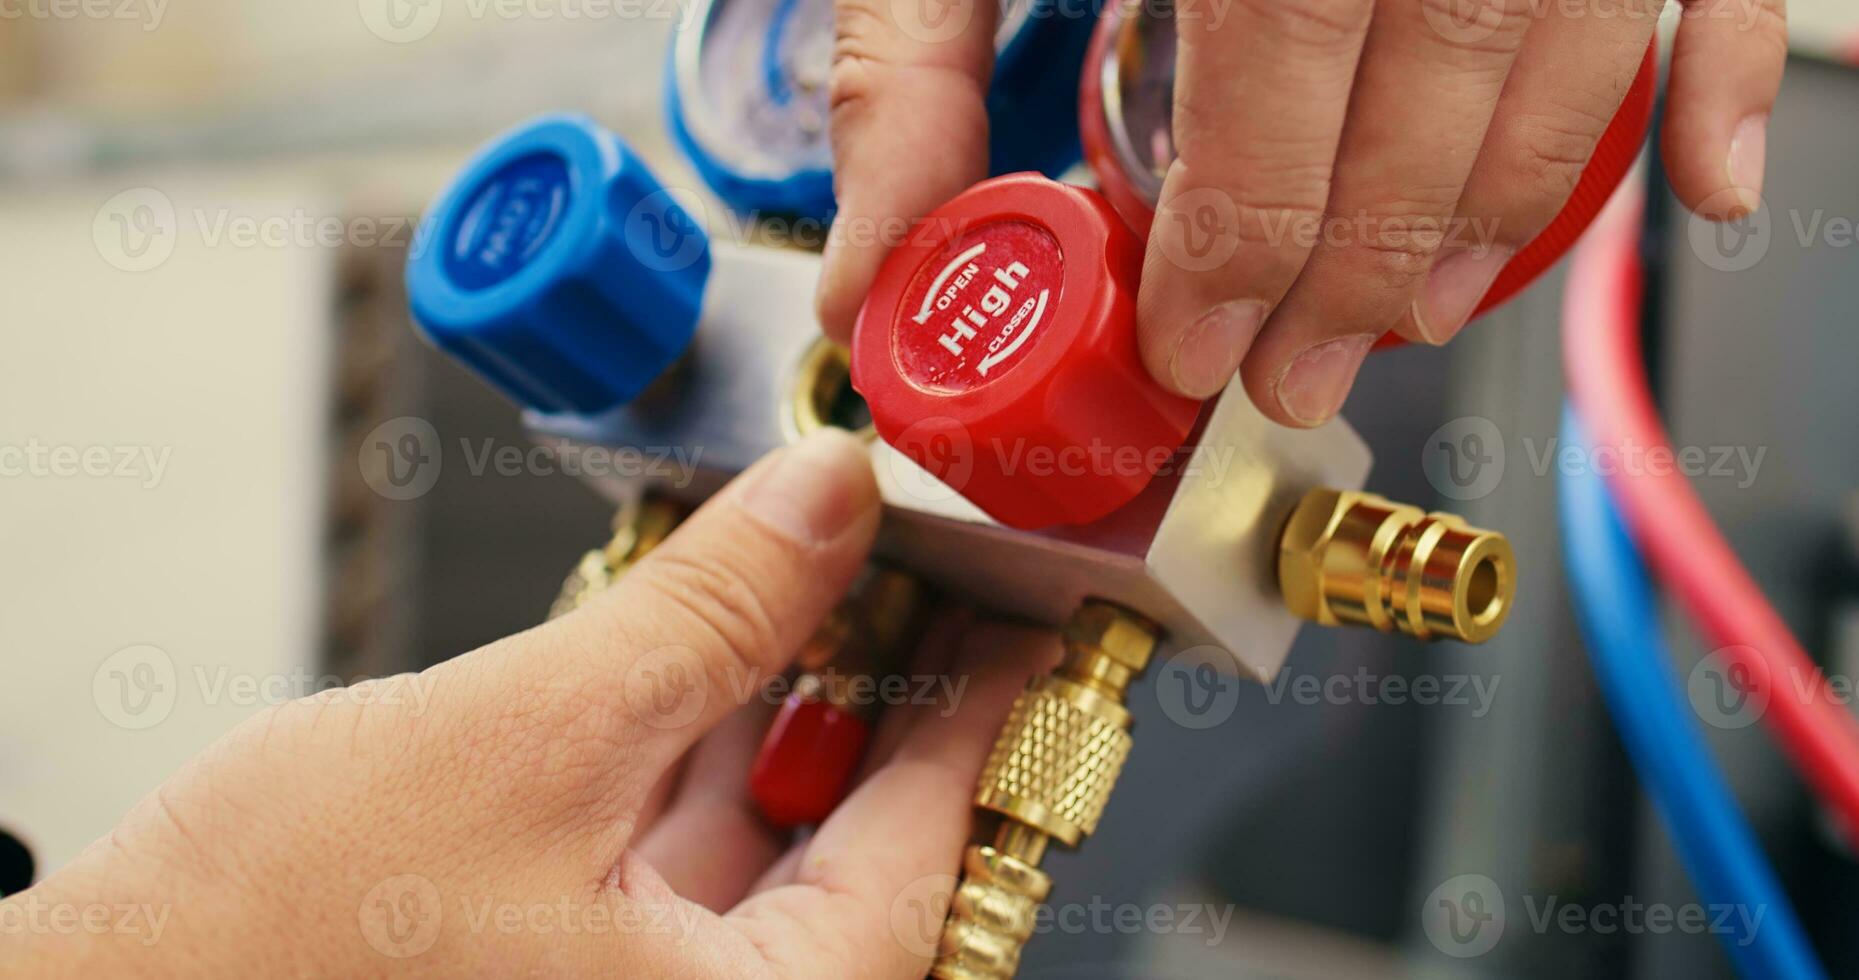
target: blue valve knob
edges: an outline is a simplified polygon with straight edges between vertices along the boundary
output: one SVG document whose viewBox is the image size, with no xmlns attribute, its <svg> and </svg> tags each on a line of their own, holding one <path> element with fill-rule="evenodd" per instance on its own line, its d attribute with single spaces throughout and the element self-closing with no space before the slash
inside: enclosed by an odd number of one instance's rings
<svg viewBox="0 0 1859 980">
<path fill-rule="evenodd" d="M 429 210 L 408 260 L 406 282 L 413 318 L 429 340 L 520 403 L 544 413 L 594 414 L 630 402 L 684 352 L 696 327 L 712 256 L 703 230 L 617 137 L 583 116 L 555 115 L 538 118 L 496 139 L 472 160 Z"/>
</svg>

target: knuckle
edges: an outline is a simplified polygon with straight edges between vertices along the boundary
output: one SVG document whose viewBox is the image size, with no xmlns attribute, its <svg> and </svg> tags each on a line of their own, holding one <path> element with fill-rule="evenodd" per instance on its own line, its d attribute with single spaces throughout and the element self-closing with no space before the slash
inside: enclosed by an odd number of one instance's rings
<svg viewBox="0 0 1859 980">
<path fill-rule="evenodd" d="M 1451 214 L 1451 204 L 1441 195 L 1430 195 L 1426 200 L 1405 201 L 1369 209 L 1348 218 L 1359 230 L 1343 236 L 1342 245 L 1357 273 L 1372 287 L 1394 290 L 1405 290 L 1415 285 L 1424 277 L 1441 242 L 1445 216 Z"/>
<path fill-rule="evenodd" d="M 1274 201 L 1239 199 L 1237 203 L 1238 219 L 1236 223 L 1236 234 L 1242 244 L 1287 251 L 1297 255 L 1305 254 L 1316 244 L 1326 214 L 1321 203 L 1313 204 L 1306 200 Z"/>
<path fill-rule="evenodd" d="M 873 78 L 880 67 L 864 49 L 869 46 L 857 35 L 842 32 L 837 42 L 833 61 L 828 78 L 828 97 L 829 111 L 836 117 L 857 113 L 860 108 L 870 103 L 877 86 Z"/>
<path fill-rule="evenodd" d="M 1512 203 L 1509 210 L 1518 224 L 1511 237 L 1530 237 L 1547 225 L 1575 189 L 1608 120 L 1589 110 L 1574 108 L 1521 121 L 1509 152 L 1508 185 L 1516 191 L 1507 196 Z"/>
</svg>

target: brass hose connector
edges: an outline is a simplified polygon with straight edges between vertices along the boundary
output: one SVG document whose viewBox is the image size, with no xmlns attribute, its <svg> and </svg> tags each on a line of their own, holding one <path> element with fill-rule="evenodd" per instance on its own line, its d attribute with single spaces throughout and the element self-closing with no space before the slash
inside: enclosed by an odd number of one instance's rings
<svg viewBox="0 0 1859 980">
<path fill-rule="evenodd" d="M 1325 625 L 1367 625 L 1383 632 L 1397 631 L 1423 639 L 1451 638 L 1472 643 L 1487 641 L 1499 631 L 1511 611 L 1516 587 L 1516 561 L 1510 543 L 1502 533 L 1472 527 L 1456 515 L 1428 512 L 1369 493 L 1320 488 L 1309 491 L 1290 517 L 1280 540 L 1277 576 L 1286 605 L 1294 615 Z"/>
<path fill-rule="evenodd" d="M 619 509 L 613 520 L 613 536 L 603 548 L 586 553 L 566 579 L 557 598 L 552 604 L 547 617 L 551 620 L 571 612 L 618 580 L 623 574 L 666 538 L 684 518 L 686 511 L 682 506 L 667 500 L 650 496 Z"/>
<path fill-rule="evenodd" d="M 1159 629 L 1138 615 L 1107 603 L 1089 601 L 1071 618 L 1064 631 L 1065 658 L 1055 672 L 1032 681 L 1016 702 L 979 779 L 975 805 L 1001 821 L 992 844 L 971 846 L 965 854 L 962 880 L 953 896 L 932 975 L 947 980 L 1001 980 L 1015 975 L 1023 946 L 1033 934 L 1036 910 L 1051 889 L 1051 879 L 1038 867 L 1051 840 L 1073 847 L 1095 830 L 1132 745 L 1126 691 L 1147 665 L 1159 640 Z"/>
</svg>

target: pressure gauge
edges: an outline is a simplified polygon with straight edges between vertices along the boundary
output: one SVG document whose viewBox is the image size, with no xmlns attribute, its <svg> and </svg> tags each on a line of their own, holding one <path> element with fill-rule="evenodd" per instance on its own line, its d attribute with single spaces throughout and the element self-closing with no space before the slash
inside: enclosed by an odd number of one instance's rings
<svg viewBox="0 0 1859 980">
<path fill-rule="evenodd" d="M 674 36 L 667 83 L 669 124 L 674 138 L 702 177 L 727 205 L 742 213 L 760 212 L 824 219 L 833 211 L 828 91 L 834 36 L 832 0 L 696 0 L 687 20 Z M 1003 0 L 996 36 L 996 63 L 987 103 L 991 122 L 990 167 L 995 173 L 1037 169 L 1055 175 L 1077 162 L 1080 152 L 1074 107 L 1076 81 L 1096 18 L 1088 5 L 1068 0 Z"/>
</svg>

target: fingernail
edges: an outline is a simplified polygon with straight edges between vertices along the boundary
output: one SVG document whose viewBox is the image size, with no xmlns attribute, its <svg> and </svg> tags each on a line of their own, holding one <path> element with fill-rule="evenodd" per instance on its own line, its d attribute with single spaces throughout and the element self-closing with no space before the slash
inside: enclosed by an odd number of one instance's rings
<svg viewBox="0 0 1859 980">
<path fill-rule="evenodd" d="M 1235 374 L 1244 355 L 1262 327 L 1267 306 L 1258 300 L 1239 300 L 1220 304 L 1207 311 L 1182 335 L 1171 358 L 1170 369 L 1177 391 L 1192 397 L 1207 398 L 1221 391 Z"/>
<path fill-rule="evenodd" d="M 1489 247 L 1463 249 L 1445 254 L 1437 260 L 1411 310 L 1420 335 L 1431 344 L 1444 344 L 1464 327 L 1498 275 L 1514 254 L 1514 249 Z"/>
<path fill-rule="evenodd" d="M 1277 397 L 1283 410 L 1301 425 L 1314 426 L 1326 421 L 1340 409 L 1361 364 L 1375 338 L 1374 334 L 1357 334 L 1317 344 L 1300 353 L 1282 375 L 1277 386 Z"/>
<path fill-rule="evenodd" d="M 785 449 L 754 474 L 738 498 L 738 504 L 751 518 L 785 538 L 808 547 L 833 540 L 875 504 L 870 463 L 862 443 L 839 429 L 822 430 Z"/>
<path fill-rule="evenodd" d="M 1736 191 L 1744 213 L 1752 213 L 1760 208 L 1760 194 L 1765 170 L 1767 114 L 1756 114 L 1743 119 L 1734 131 L 1727 163 L 1728 176 L 1731 185 Z M 1731 214 L 1731 219 L 1740 218 L 1742 214 Z"/>
</svg>

